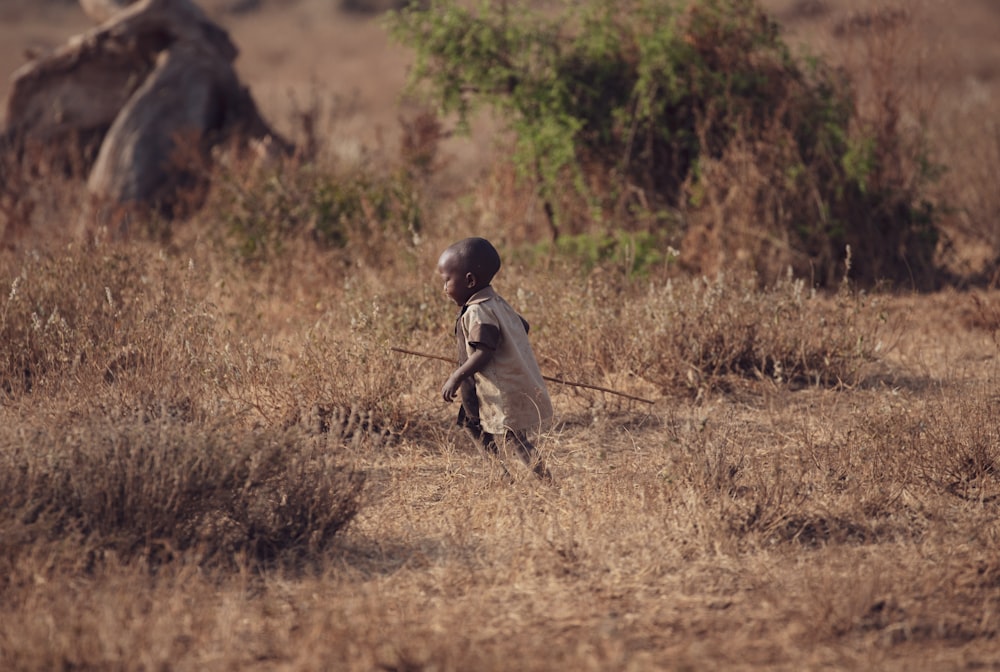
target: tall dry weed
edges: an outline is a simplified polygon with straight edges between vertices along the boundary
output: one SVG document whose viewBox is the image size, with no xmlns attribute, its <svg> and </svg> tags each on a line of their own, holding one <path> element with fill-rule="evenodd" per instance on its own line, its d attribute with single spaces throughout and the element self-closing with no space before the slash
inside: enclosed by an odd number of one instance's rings
<svg viewBox="0 0 1000 672">
<path fill-rule="evenodd" d="M 76 218 L 86 200 L 85 178 L 87 169 L 87 158 L 74 155 L 69 159 L 59 152 L 37 147 L 17 148 L 0 138 L 0 246 L 7 249 L 18 249 L 23 243 L 44 238 L 51 240 L 66 240 L 76 234 L 79 223 Z"/>
<path fill-rule="evenodd" d="M 0 387 L 13 402 L 28 394 L 59 396 L 87 391 L 92 399 L 105 389 L 138 406 L 166 401 L 198 409 L 213 402 L 212 395 L 205 387 L 205 373 L 212 350 L 216 349 L 217 323 L 193 262 L 159 256 L 144 248 L 114 245 L 90 247 L 79 243 L 40 248 L 24 257 L 6 255 L 2 261 L 7 291 L 0 309 Z"/>
</svg>

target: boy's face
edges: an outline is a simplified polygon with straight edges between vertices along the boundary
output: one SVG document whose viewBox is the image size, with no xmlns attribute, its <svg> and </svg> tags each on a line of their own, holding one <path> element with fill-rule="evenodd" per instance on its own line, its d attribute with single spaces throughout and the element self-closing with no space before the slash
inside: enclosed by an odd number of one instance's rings
<svg viewBox="0 0 1000 672">
<path fill-rule="evenodd" d="M 439 259 L 437 270 L 444 283 L 444 293 L 459 306 L 463 306 L 478 289 L 478 283 L 474 274 L 463 269 L 463 265 L 457 255 L 447 250 Z"/>
</svg>

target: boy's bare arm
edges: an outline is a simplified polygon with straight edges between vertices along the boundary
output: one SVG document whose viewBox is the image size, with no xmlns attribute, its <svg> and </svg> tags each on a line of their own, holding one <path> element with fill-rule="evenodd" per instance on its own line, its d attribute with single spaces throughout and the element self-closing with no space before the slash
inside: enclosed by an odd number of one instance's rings
<svg viewBox="0 0 1000 672">
<path fill-rule="evenodd" d="M 454 371 L 444 384 L 441 391 L 444 401 L 449 402 L 453 401 L 456 396 L 463 381 L 486 367 L 492 359 L 494 354 L 493 350 L 480 347 L 475 350 L 463 364 Z"/>
</svg>

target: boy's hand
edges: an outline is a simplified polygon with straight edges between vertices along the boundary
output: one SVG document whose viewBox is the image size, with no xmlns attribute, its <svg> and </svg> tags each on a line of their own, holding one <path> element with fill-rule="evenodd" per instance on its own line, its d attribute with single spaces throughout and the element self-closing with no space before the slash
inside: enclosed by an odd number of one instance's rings
<svg viewBox="0 0 1000 672">
<path fill-rule="evenodd" d="M 480 348 L 475 350 L 463 364 L 459 368 L 454 371 L 445 383 L 441 390 L 442 398 L 449 403 L 454 400 L 460 388 L 462 381 L 480 371 L 492 360 L 494 352 L 491 350 Z"/>
<path fill-rule="evenodd" d="M 444 384 L 441 391 L 442 397 L 445 402 L 452 402 L 456 397 L 461 386 L 462 379 L 453 374 L 451 375 Z"/>
</svg>

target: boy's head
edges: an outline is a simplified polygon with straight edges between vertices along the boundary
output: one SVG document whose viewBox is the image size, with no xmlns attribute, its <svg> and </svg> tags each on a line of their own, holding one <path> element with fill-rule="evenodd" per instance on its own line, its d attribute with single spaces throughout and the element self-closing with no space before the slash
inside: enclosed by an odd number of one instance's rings
<svg viewBox="0 0 1000 672">
<path fill-rule="evenodd" d="M 501 266 L 500 256 L 492 244 L 484 238 L 473 237 L 461 240 L 448 247 L 440 256 L 437 269 L 445 283 L 444 291 L 457 305 L 464 305 L 472 295 L 489 285 Z"/>
</svg>

